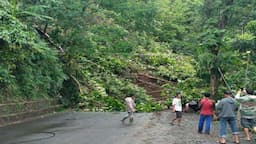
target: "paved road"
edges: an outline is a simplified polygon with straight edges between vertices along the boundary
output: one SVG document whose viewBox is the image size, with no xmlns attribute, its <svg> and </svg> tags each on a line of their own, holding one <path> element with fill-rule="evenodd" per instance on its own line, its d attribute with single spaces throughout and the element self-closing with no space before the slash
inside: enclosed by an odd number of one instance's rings
<svg viewBox="0 0 256 144">
<path fill-rule="evenodd" d="M 80 112 L 72 112 L 66 113 L 58 114 L 45 118 L 28 122 L 21 124 L 0 128 L 0 143 L 3 144 L 113 144 L 117 143 L 122 144 L 129 143 L 132 136 L 146 121 L 144 120 L 149 120 L 150 114 L 136 114 L 136 120 L 131 124 L 127 123 L 123 124 L 121 123 L 121 119 L 125 113 L 92 113 L 88 112 L 84 113 Z"/>
<path fill-rule="evenodd" d="M 127 123 L 123 124 L 119 121 L 126 113 L 108 113 L 78 112 L 60 113 L 44 118 L 20 124 L 0 128 L 0 144 L 132 144 L 130 143 L 137 144 L 215 144 L 218 134 L 218 122 L 214 122 L 212 126 L 212 131 L 211 135 L 196 134 L 198 116 L 197 114 L 185 113 L 183 117 L 182 127 L 178 127 L 177 125 L 171 126 L 168 122 L 176 115 L 167 111 L 159 113 L 136 113 L 134 122 L 131 124 Z M 230 133 L 227 138 L 228 144 L 232 142 L 232 136 Z M 244 135 L 241 133 L 241 144 L 250 144 L 243 140 Z M 255 141 L 250 143 L 255 144 Z"/>
</svg>

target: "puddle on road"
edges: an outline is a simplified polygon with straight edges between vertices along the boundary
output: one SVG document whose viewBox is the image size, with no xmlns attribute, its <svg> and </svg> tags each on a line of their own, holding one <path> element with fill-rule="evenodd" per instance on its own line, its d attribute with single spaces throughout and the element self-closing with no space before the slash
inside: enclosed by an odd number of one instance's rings
<svg viewBox="0 0 256 144">
<path fill-rule="evenodd" d="M 35 133 L 29 136 L 26 136 L 19 140 L 15 142 L 9 143 L 10 144 L 23 144 L 27 143 L 25 144 L 36 142 L 34 141 L 39 141 L 49 139 L 54 137 L 55 135 L 55 133 L 53 132 L 38 132 L 40 133 Z"/>
</svg>

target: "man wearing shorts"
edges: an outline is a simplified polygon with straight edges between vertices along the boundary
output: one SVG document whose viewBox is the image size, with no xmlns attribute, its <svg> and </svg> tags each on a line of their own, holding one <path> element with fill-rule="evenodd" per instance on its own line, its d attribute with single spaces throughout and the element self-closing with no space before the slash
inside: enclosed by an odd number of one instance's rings
<svg viewBox="0 0 256 144">
<path fill-rule="evenodd" d="M 240 103 L 240 108 L 241 120 L 241 124 L 244 129 L 245 134 L 246 136 L 246 140 L 250 141 L 251 139 L 250 132 L 249 134 L 249 129 L 252 129 L 256 134 L 256 96 L 254 95 L 253 94 L 253 90 L 247 89 L 245 89 L 245 91 L 246 95 L 241 97 L 240 98 L 241 91 L 242 90 L 238 91 L 237 95 L 235 97 Z"/>
<path fill-rule="evenodd" d="M 175 98 L 173 99 L 172 106 L 172 111 L 176 113 L 176 118 L 175 118 L 171 121 L 171 125 L 174 125 L 174 123 L 177 119 L 178 121 L 178 126 L 181 126 L 182 112 L 182 108 L 181 97 L 181 93 L 179 92 L 177 92 Z"/>
</svg>

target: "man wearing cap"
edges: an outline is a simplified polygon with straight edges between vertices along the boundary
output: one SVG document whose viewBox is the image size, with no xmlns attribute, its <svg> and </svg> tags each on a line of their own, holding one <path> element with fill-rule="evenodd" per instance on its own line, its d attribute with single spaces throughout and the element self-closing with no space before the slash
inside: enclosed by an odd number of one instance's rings
<svg viewBox="0 0 256 144">
<path fill-rule="evenodd" d="M 214 107 L 215 107 L 214 101 L 209 98 L 210 97 L 210 93 L 203 93 L 204 97 L 204 98 L 201 99 L 199 104 L 200 106 L 200 113 L 198 125 L 198 133 L 200 133 L 201 134 L 203 130 L 204 124 L 205 122 L 205 129 L 204 133 L 206 134 L 210 134 L 210 129 L 213 116 Z"/>
<path fill-rule="evenodd" d="M 218 116 L 220 120 L 220 130 L 219 134 L 220 140 L 219 142 L 223 144 L 227 143 L 226 142 L 225 138 L 227 134 L 227 123 L 228 123 L 231 129 L 232 133 L 234 137 L 234 141 L 235 143 L 239 143 L 237 123 L 236 118 L 236 114 L 235 112 L 237 108 L 237 101 L 233 98 L 232 97 L 232 93 L 228 91 L 227 91 L 225 92 L 224 93 L 224 98 L 219 101 L 221 102 L 218 103 L 216 108 L 218 112 Z"/>
</svg>

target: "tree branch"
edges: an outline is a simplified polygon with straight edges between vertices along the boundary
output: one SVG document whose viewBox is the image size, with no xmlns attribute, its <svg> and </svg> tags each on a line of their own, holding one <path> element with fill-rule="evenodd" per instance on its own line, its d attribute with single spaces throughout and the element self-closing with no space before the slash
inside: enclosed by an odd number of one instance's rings
<svg viewBox="0 0 256 144">
<path fill-rule="evenodd" d="M 78 87 L 80 93 L 82 93 L 81 86 L 81 85 L 77 79 L 72 75 L 69 76 L 76 82 L 76 83 Z"/>
<path fill-rule="evenodd" d="M 52 41 L 49 35 L 45 32 L 38 28 L 35 28 L 40 35 L 49 43 L 55 47 L 61 52 L 65 52 L 64 51 L 61 46 L 59 46 Z"/>
</svg>

